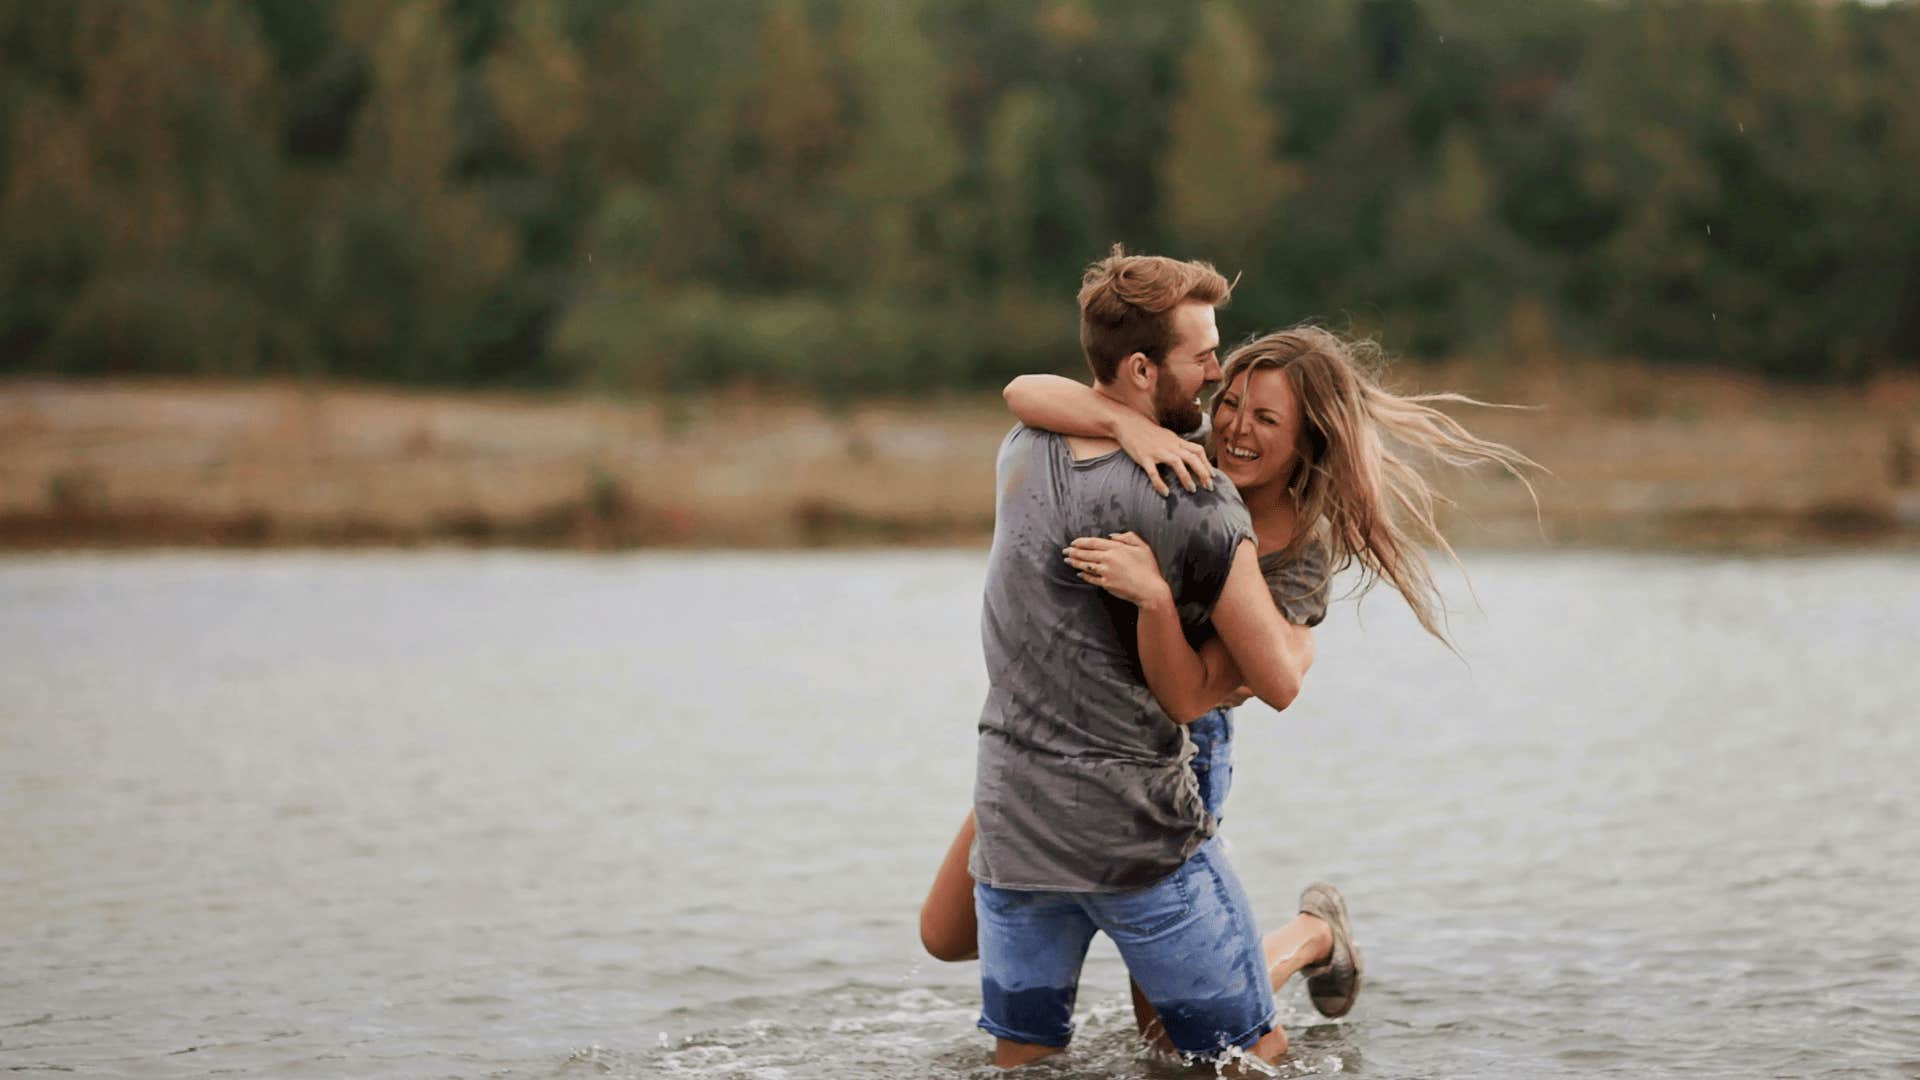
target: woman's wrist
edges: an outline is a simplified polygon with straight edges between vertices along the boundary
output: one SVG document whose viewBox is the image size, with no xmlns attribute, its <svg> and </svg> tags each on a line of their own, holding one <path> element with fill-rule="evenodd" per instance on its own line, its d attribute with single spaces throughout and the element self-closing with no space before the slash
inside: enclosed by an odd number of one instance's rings
<svg viewBox="0 0 1920 1080">
<path fill-rule="evenodd" d="M 1155 426 L 1149 419 L 1134 411 L 1116 403 L 1110 403 L 1108 408 L 1104 410 L 1100 421 L 1107 430 L 1108 437 L 1124 442 L 1130 436 Z"/>
<path fill-rule="evenodd" d="M 1162 580 L 1156 588 L 1151 590 L 1136 603 L 1142 614 L 1162 614 L 1178 617 L 1169 586 Z"/>
</svg>

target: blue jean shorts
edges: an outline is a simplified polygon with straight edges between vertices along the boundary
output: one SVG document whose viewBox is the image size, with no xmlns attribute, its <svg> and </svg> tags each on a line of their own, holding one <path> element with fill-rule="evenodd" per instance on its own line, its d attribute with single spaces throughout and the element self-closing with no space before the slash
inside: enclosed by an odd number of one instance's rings
<svg viewBox="0 0 1920 1080">
<path fill-rule="evenodd" d="M 1058 1047 L 1067 1045 L 1073 1033 L 1072 1017 L 1082 965 L 1093 933 L 1103 931 L 1115 942 L 1132 977 L 1157 1012 L 1173 1045 L 1185 1054 L 1215 1054 L 1229 1047 L 1249 1047 L 1274 1027 L 1274 1003 L 1259 935 L 1242 885 L 1214 839 L 1207 840 L 1176 872 L 1143 889 L 1114 893 L 1004 890 L 980 883 L 975 886 L 983 996 L 979 1026 L 998 1037 L 1022 1043 Z"/>
<path fill-rule="evenodd" d="M 1232 780 L 1232 751 L 1233 719 L 1231 709 L 1217 708 L 1188 724 L 1188 733 L 1197 750 L 1189 765 L 1197 779 L 1204 804 L 1217 823 L 1223 819 L 1224 805 Z"/>
</svg>

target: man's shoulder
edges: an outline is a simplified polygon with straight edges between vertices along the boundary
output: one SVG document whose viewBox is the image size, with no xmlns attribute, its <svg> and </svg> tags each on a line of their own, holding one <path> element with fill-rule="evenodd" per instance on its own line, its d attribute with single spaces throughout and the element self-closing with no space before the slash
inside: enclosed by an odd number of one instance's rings
<svg viewBox="0 0 1920 1080">
<path fill-rule="evenodd" d="M 1244 500 L 1236 485 L 1221 471 L 1216 468 L 1213 472 L 1214 484 L 1211 494 L 1224 501 L 1230 505 L 1244 510 Z"/>
<path fill-rule="evenodd" d="M 1248 524 L 1249 516 L 1242 497 L 1233 483 L 1221 472 L 1214 470 L 1212 489 L 1202 487 L 1190 493 L 1177 486 L 1165 500 L 1170 503 L 1169 516 L 1177 521 L 1200 522 L 1218 520 Z"/>
<path fill-rule="evenodd" d="M 1004 461 L 1009 454 L 1025 450 L 1029 451 L 1044 445 L 1051 433 L 1031 427 L 1019 422 L 1015 422 L 1002 440 L 999 451 L 999 457 Z"/>
<path fill-rule="evenodd" d="M 1057 443 L 1064 444 L 1064 437 L 1045 429 L 1030 426 L 1017 420 L 1011 427 L 1002 442 L 1002 450 L 1018 445 L 1049 445 Z"/>
</svg>

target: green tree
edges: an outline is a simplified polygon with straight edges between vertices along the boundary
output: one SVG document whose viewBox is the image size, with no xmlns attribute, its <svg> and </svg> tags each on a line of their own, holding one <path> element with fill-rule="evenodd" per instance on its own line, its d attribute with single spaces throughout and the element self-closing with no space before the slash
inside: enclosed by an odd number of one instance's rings
<svg viewBox="0 0 1920 1080">
<path fill-rule="evenodd" d="M 734 208 L 740 213 L 765 285 L 788 287 L 815 282 L 837 270 L 819 259 L 834 230 L 829 189 L 831 171 L 843 149 L 842 98 L 831 71 L 832 61 L 796 0 L 777 0 L 759 29 L 757 75 L 737 114 L 736 139 L 743 143 L 728 185 Z"/>
<path fill-rule="evenodd" d="M 1050 101 L 1037 91 L 1021 89 L 1008 92 L 995 103 L 984 136 L 984 195 L 988 210 L 981 215 L 995 273 L 1014 279 L 1033 266 L 1035 237 L 1040 224 L 1037 210 L 1048 178 L 1043 174 L 1049 142 L 1059 138 Z"/>
<path fill-rule="evenodd" d="M 905 1 L 859 7 L 848 30 L 847 56 L 851 87 L 851 147 L 835 182 L 845 210 L 840 257 L 861 263 L 872 286 L 925 289 L 937 286 L 950 269 L 940 258 L 951 251 L 955 238 L 943 233 L 940 206 L 962 164 L 960 149 L 948 121 L 946 93 L 940 57 L 923 30 L 923 8 L 918 2 Z"/>
<path fill-rule="evenodd" d="M 1390 214 L 1380 293 L 1394 298 L 1398 315 L 1390 321 L 1390 338 L 1420 353 L 1440 354 L 1471 344 L 1481 345 L 1500 336 L 1510 301 L 1539 286 L 1523 272 L 1526 265 L 1519 243 L 1508 233 L 1495 214 L 1499 194 L 1495 180 L 1468 134 L 1456 127 L 1440 139 L 1433 172 L 1419 184 L 1407 187 Z"/>
<path fill-rule="evenodd" d="M 508 9 L 506 33 L 484 60 L 484 77 L 492 104 L 520 153 L 533 168 L 547 173 L 563 169 L 589 116 L 585 66 L 560 26 L 560 9 L 551 3 L 518 0 Z"/>
<path fill-rule="evenodd" d="M 1289 193 L 1297 186 L 1297 174 L 1279 158 L 1280 119 L 1263 99 L 1261 73 L 1265 70 L 1258 45 L 1234 7 L 1224 2 L 1202 8 L 1200 32 L 1182 59 L 1181 95 L 1172 106 L 1172 139 L 1163 159 L 1161 175 L 1167 227 L 1177 249 L 1207 256 L 1232 267 L 1244 266 L 1272 227 Z"/>
<path fill-rule="evenodd" d="M 125 5 L 90 0 L 70 8 L 70 89 L 30 94 L 14 113 L 0 221 L 9 240 L 0 262 L 0 311 L 10 339 L 64 370 L 193 370 L 249 372 L 298 362 L 308 345 L 275 305 L 283 294 L 297 291 L 298 239 L 289 234 L 288 186 L 277 156 L 272 64 L 243 9 L 230 1 L 193 5 Z"/>
<path fill-rule="evenodd" d="M 454 170 L 458 141 L 454 115 L 461 74 L 440 3 L 422 0 L 396 5 L 365 0 L 342 7 L 341 34 L 369 57 L 373 83 L 354 125 L 345 187 L 336 211 L 321 226 L 317 308 L 329 351 L 343 371 L 371 370 L 409 380 L 438 381 L 474 375 L 473 358 L 495 338 L 512 335 L 513 306 L 505 301 L 517 258 L 515 238 L 476 191 L 461 183 Z"/>
</svg>

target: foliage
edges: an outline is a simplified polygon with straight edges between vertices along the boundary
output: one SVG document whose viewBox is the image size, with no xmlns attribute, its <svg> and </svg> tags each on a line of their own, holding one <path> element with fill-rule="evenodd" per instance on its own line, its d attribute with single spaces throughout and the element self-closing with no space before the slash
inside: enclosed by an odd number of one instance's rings
<svg viewBox="0 0 1920 1080">
<path fill-rule="evenodd" d="M 1071 301 L 1080 266 L 1113 243 L 1211 260 L 1240 278 L 1229 335 L 1316 316 L 1383 335 L 1392 349 L 1424 354 L 1572 345 L 1812 379 L 1852 379 L 1920 357 L 1920 7 L 1913 4 L 1648 0 L 1302 0 L 1290 4 L 957 0 L 646 0 L 76 0 L 0 8 L 0 371 L 325 375 L 450 384 L 588 385 L 624 392 L 743 380 L 851 393 L 989 384 L 1021 369 L 1078 367 Z"/>
</svg>

